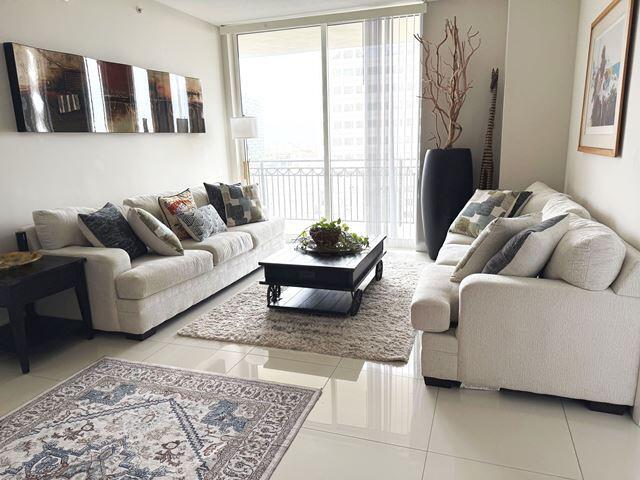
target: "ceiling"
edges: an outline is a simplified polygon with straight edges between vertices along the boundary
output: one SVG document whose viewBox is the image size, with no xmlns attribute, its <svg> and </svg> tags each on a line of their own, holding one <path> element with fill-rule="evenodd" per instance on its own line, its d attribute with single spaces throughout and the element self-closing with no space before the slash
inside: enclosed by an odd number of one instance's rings
<svg viewBox="0 0 640 480">
<path fill-rule="evenodd" d="M 316 0 L 155 0 L 178 10 L 185 12 L 215 25 L 221 25 L 278 19 L 290 17 L 297 17 L 361 9 L 391 6 L 413 3 L 406 0 L 324 0 L 320 2 Z"/>
</svg>

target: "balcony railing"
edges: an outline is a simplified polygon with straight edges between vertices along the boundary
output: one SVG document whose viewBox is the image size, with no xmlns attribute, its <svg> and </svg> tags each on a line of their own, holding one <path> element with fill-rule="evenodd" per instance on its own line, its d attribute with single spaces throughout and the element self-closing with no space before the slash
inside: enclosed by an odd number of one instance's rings
<svg viewBox="0 0 640 480">
<path fill-rule="evenodd" d="M 363 166 L 363 162 L 351 161 L 340 161 L 330 168 L 331 208 L 331 216 L 352 223 L 361 223 L 365 225 L 378 221 L 393 224 L 393 228 L 403 237 L 413 238 L 415 225 L 417 178 L 417 170 L 416 166 L 382 167 Z M 250 163 L 251 181 L 259 183 L 264 201 L 271 215 L 294 221 L 309 222 L 326 215 L 325 202 L 325 169 L 322 161 L 266 161 Z M 380 215 L 373 215 L 369 213 L 373 202 Z M 395 162 L 400 165 L 404 162 Z"/>
</svg>

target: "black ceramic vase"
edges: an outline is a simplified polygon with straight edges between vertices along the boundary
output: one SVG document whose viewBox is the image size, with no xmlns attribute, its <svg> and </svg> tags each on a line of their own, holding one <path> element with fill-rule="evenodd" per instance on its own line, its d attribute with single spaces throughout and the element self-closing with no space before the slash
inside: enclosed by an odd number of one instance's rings
<svg viewBox="0 0 640 480">
<path fill-rule="evenodd" d="M 472 195 L 473 191 L 473 182 L 472 159 L 470 150 L 465 148 L 456 148 L 454 149 L 431 149 L 426 152 L 422 175 L 421 184 L 422 217 L 427 247 L 430 258 L 435 260 L 448 232 L 449 227 Z"/>
</svg>

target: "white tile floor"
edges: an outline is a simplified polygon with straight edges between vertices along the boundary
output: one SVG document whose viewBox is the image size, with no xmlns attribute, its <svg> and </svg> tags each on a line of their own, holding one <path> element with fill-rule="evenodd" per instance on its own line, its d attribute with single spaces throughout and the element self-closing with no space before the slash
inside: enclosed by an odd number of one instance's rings
<svg viewBox="0 0 640 480">
<path fill-rule="evenodd" d="M 142 342 L 128 340 L 118 335 L 98 335 L 91 341 L 76 339 L 50 344 L 32 354 L 32 373 L 21 376 L 15 357 L 0 353 L 0 416 L 105 355 L 252 378 L 323 388 L 323 394 L 273 476 L 277 480 L 301 479 L 436 480 L 551 480 L 560 478 L 592 480 L 640 480 L 640 429 L 629 418 L 590 412 L 580 402 L 512 392 L 489 392 L 425 387 L 420 374 L 418 341 L 408 365 L 399 367 L 325 355 L 231 344 L 179 337 L 176 331 L 256 279 L 257 273 L 168 322 L 153 336 Z"/>
</svg>

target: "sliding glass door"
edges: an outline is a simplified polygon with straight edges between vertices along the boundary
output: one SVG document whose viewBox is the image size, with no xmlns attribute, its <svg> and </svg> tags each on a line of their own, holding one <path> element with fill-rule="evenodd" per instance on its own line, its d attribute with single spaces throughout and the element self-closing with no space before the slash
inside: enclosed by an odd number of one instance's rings
<svg viewBox="0 0 640 480">
<path fill-rule="evenodd" d="M 342 218 L 358 231 L 371 235 L 386 234 L 392 244 L 414 245 L 418 158 L 419 101 L 419 51 L 413 36 L 420 28 L 420 16 L 411 16 L 375 19 L 360 22 L 238 35 L 238 56 L 243 114 L 258 117 L 260 139 L 249 140 L 248 155 L 252 180 L 259 183 L 271 214 L 286 218 L 290 233 L 296 233 L 319 216 Z"/>
</svg>

